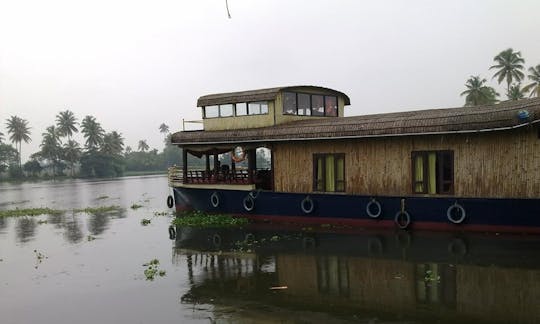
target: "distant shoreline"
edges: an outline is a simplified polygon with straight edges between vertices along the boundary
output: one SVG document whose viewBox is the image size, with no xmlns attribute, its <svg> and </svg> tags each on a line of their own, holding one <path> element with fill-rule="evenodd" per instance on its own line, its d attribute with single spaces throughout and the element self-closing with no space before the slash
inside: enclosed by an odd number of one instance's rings
<svg viewBox="0 0 540 324">
<path fill-rule="evenodd" d="M 19 179 L 0 178 L 0 183 L 24 183 L 33 182 L 50 181 L 79 180 L 84 180 L 107 179 L 113 179 L 125 177 L 139 176 L 158 175 L 167 175 L 167 170 L 154 170 L 152 171 L 127 171 L 121 176 L 113 177 L 109 178 L 91 177 L 77 177 L 61 176 L 53 178 L 51 177 L 46 177 L 42 178 L 38 177 L 30 177 Z"/>
</svg>

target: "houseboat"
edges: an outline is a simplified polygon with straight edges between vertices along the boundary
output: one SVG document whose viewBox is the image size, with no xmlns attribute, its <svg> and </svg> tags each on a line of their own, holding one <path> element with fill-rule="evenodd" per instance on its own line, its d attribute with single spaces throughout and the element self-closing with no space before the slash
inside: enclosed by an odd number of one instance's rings
<svg viewBox="0 0 540 324">
<path fill-rule="evenodd" d="M 540 233 L 540 98 L 503 102 L 497 105 L 424 110 L 345 117 L 344 111 L 351 101 L 346 94 L 332 89 L 315 86 L 290 86 L 201 96 L 196 104 L 202 110 L 203 130 L 175 132 L 170 141 L 184 151 L 181 166 L 169 169 L 169 182 L 174 194 L 168 200 L 177 210 L 194 209 L 209 212 L 234 214 L 256 220 L 308 223 L 335 223 L 366 227 L 433 230 Z"/>
</svg>

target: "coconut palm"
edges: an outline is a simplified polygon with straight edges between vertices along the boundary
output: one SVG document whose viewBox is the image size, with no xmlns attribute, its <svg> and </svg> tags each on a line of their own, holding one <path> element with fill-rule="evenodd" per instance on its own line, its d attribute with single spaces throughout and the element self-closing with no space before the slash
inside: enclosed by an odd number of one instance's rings
<svg viewBox="0 0 540 324">
<path fill-rule="evenodd" d="M 56 175 L 55 169 L 56 165 L 61 158 L 62 154 L 62 149 L 59 130 L 53 125 L 46 128 L 46 132 L 42 133 L 42 143 L 40 144 L 41 152 L 41 156 L 51 161 L 53 170 L 53 176 Z"/>
<path fill-rule="evenodd" d="M 68 141 L 63 147 L 63 158 L 70 162 L 70 166 L 71 174 L 72 178 L 74 175 L 74 165 L 75 161 L 79 160 L 81 156 L 81 149 L 78 143 L 74 140 L 68 140 Z"/>
<path fill-rule="evenodd" d="M 60 136 L 67 136 L 69 141 L 73 133 L 79 132 L 76 126 L 77 122 L 74 113 L 69 110 L 61 111 L 56 117 L 57 126 Z"/>
<path fill-rule="evenodd" d="M 81 127 L 81 131 L 86 140 L 85 143 L 86 148 L 88 151 L 92 151 L 96 149 L 103 141 L 104 131 L 100 124 L 96 121 L 95 117 L 91 116 L 87 116 L 82 120 Z"/>
<path fill-rule="evenodd" d="M 499 84 L 506 79 L 507 85 L 507 92 L 510 92 L 510 87 L 513 81 L 520 82 L 524 78 L 524 74 L 522 71 L 524 68 L 523 64 L 524 60 L 521 56 L 521 52 L 514 52 L 512 48 L 508 48 L 500 53 L 494 57 L 494 61 L 498 64 L 493 65 L 488 69 L 497 69 L 497 71 L 494 75 L 493 78 L 497 77 L 497 80 Z"/>
<path fill-rule="evenodd" d="M 540 64 L 535 67 L 530 67 L 528 70 L 530 74 L 528 74 L 528 80 L 529 78 L 532 82 L 523 88 L 523 92 L 527 92 L 530 91 L 530 97 L 537 96 L 535 97 L 540 97 Z"/>
<path fill-rule="evenodd" d="M 524 92 L 519 83 L 517 84 L 511 85 L 509 90 L 506 94 L 509 100 L 519 100 L 524 98 L 525 96 L 525 90 Z"/>
<path fill-rule="evenodd" d="M 147 145 L 146 140 L 139 140 L 138 145 L 139 152 L 140 151 L 144 152 L 148 150 L 149 148 L 148 143 Z"/>
<path fill-rule="evenodd" d="M 101 147 L 101 151 L 106 154 L 115 155 L 119 155 L 122 153 L 124 144 L 124 140 L 121 135 L 121 134 L 115 131 L 113 131 L 113 132 L 105 134 L 103 138 L 103 142 Z"/>
<path fill-rule="evenodd" d="M 17 144 L 18 142 L 19 163 L 19 167 L 22 167 L 21 155 L 22 151 L 22 140 L 27 144 L 31 140 L 30 136 L 30 131 L 28 125 L 28 121 L 17 116 L 11 116 L 6 123 L 11 142 Z"/>
<path fill-rule="evenodd" d="M 466 95 L 465 102 L 465 106 L 475 106 L 479 105 L 492 104 L 497 102 L 497 97 L 499 94 L 491 87 L 484 85 L 487 81 L 486 79 L 482 79 L 478 76 L 471 76 L 467 81 L 465 85 L 467 89 L 460 94 L 462 96 Z"/>
<path fill-rule="evenodd" d="M 0 133 L 0 145 L 3 141 L 3 137 L 4 135 L 1 131 Z"/>
<path fill-rule="evenodd" d="M 165 134 L 169 132 L 169 126 L 164 123 L 162 123 L 159 127 L 160 133 L 161 133 Z"/>
</svg>

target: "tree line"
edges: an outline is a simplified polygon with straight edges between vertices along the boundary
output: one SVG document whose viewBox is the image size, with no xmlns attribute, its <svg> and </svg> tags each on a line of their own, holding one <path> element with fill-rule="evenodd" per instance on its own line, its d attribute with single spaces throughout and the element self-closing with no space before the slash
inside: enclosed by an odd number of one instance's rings
<svg viewBox="0 0 540 324">
<path fill-rule="evenodd" d="M 511 47 L 497 54 L 494 58 L 494 64 L 488 69 L 496 71 L 491 79 L 496 79 L 499 84 L 506 82 L 506 96 L 508 100 L 515 100 L 524 99 L 527 95 L 530 97 L 540 97 L 540 64 L 528 68 L 527 81 L 525 77 L 525 61 L 520 52 L 516 52 Z M 465 96 L 465 106 L 473 106 L 493 104 L 499 101 L 499 95 L 494 88 L 486 84 L 487 80 L 478 75 L 476 76 L 471 76 L 465 83 L 466 90 L 461 93 L 461 96 Z M 522 82 L 528 82 L 528 83 L 522 86 Z"/>
<path fill-rule="evenodd" d="M 125 147 L 123 135 L 116 131 L 107 132 L 93 116 L 85 116 L 80 123 L 70 109 L 57 113 L 54 125 L 49 125 L 41 136 L 40 150 L 30 155 L 30 159 L 23 165 L 21 157 L 22 143 L 28 143 L 32 140 L 28 121 L 18 116 L 11 116 L 6 121 L 6 134 L 0 132 L 0 177 L 11 179 L 18 179 L 26 177 L 56 177 L 60 176 L 79 177 L 109 177 L 122 176 L 127 171 L 141 172 L 154 171 L 164 171 L 169 166 L 178 163 L 181 159 L 181 150 L 171 145 L 169 127 L 164 123 L 159 126 L 159 131 L 164 135 L 165 147 L 160 153 L 157 149 L 151 150 L 145 139 L 138 141 L 138 151 L 134 151 L 130 146 Z M 83 135 L 83 145 L 73 139 L 73 135 L 79 132 Z M 8 138 L 11 144 L 7 143 Z"/>
</svg>

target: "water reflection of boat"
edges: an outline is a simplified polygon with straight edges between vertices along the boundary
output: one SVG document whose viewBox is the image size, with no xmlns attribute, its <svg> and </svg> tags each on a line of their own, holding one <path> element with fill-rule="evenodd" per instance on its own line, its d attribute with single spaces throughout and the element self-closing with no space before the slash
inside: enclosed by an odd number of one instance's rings
<svg viewBox="0 0 540 324">
<path fill-rule="evenodd" d="M 459 237 L 418 232 L 413 235 L 404 232 L 392 233 L 388 232 L 349 234 L 282 232 L 253 230 L 248 232 L 240 230 L 191 230 L 189 234 L 179 229 L 175 257 L 187 257 L 191 283 L 191 290 L 183 296 L 183 302 L 208 302 L 233 304 L 245 302 L 258 302 L 290 309 L 314 309 L 334 314 L 372 314 L 380 318 L 407 320 L 438 319 L 449 322 L 475 321 L 533 323 L 540 321 L 540 262 L 539 257 L 540 239 L 532 237 L 475 235 Z M 253 241 L 280 236 L 283 240 L 271 240 L 266 244 L 251 244 L 248 253 L 230 252 L 229 247 L 238 247 L 237 242 L 244 242 L 247 233 Z M 214 245 L 216 235 L 220 236 L 219 246 Z"/>
</svg>

